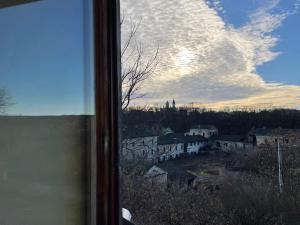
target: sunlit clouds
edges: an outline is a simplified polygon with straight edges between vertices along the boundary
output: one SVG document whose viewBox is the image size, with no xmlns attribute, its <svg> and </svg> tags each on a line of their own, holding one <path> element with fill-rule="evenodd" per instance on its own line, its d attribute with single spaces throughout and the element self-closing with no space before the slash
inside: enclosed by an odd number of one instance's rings
<svg viewBox="0 0 300 225">
<path fill-rule="evenodd" d="M 257 67 L 276 59 L 281 53 L 273 50 L 280 40 L 280 37 L 273 35 L 273 31 L 282 26 L 285 19 L 295 13 L 300 3 L 295 0 L 293 11 L 274 10 L 281 0 L 267 0 L 254 12 L 247 15 L 248 21 L 240 27 L 235 27 L 229 23 L 224 21 L 219 12 L 226 13 L 220 1 L 188 0 L 174 0 L 170 1 L 158 0 L 121 0 L 121 9 L 126 15 L 126 23 L 122 27 L 122 35 L 126 36 L 129 29 L 129 21 L 141 21 L 135 39 L 145 46 L 145 54 L 151 54 L 151 50 L 159 46 L 159 64 L 155 74 L 145 82 L 142 88 L 144 93 L 147 93 L 146 97 L 135 101 L 134 104 L 162 104 L 165 100 L 175 98 L 179 103 L 184 104 L 192 102 L 206 107 L 217 108 L 229 106 L 268 104 L 274 107 L 281 107 L 298 108 L 300 104 L 300 87 L 296 85 L 288 85 L 265 81 L 257 71 Z"/>
</svg>

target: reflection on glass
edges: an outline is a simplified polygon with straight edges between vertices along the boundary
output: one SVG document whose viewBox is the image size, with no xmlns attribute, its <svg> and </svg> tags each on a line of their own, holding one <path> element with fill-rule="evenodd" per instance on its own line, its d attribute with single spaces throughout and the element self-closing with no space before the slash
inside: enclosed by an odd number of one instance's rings
<svg viewBox="0 0 300 225">
<path fill-rule="evenodd" d="M 29 225 L 52 224 L 62 225 L 87 224 L 87 207 L 89 199 L 87 184 L 90 129 L 90 117 L 94 114 L 92 91 L 90 90 L 92 79 L 91 28 L 90 1 L 74 0 L 44 0 L 0 9 L 0 25 L 1 29 L 0 46 L 0 152 L 0 225 L 10 225 L 31 224 Z M 10 1 L 10 3 L 21 3 L 21 1 Z"/>
<path fill-rule="evenodd" d="M 155 224 L 183 224 L 187 225 L 202 224 L 261 224 L 265 225 L 282 224 L 300 224 L 300 153 L 300 83 L 298 58 L 300 50 L 299 37 L 300 4 L 298 0 L 284 1 L 273 1 L 189 0 L 141 0 L 137 2 L 121 0 L 122 22 L 122 101 L 123 111 L 121 164 L 122 172 L 122 206 L 132 213 L 131 221 L 136 224 L 150 225 Z"/>
</svg>

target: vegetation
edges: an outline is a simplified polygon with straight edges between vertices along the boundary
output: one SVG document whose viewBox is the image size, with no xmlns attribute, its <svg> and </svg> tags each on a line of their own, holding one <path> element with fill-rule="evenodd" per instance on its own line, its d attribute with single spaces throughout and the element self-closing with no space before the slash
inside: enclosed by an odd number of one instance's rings
<svg viewBox="0 0 300 225">
<path fill-rule="evenodd" d="M 136 225 L 151 225 L 155 224 L 162 225 L 232 225 L 295 225 L 299 224 L 300 218 L 300 160 L 299 137 L 289 137 L 290 143 L 282 143 L 283 155 L 283 170 L 284 186 L 283 193 L 279 193 L 278 188 L 278 175 L 277 150 L 275 145 L 267 145 L 263 146 L 255 153 L 247 155 L 232 155 L 227 165 L 228 170 L 233 169 L 240 172 L 237 178 L 229 178 L 224 181 L 220 189 L 211 191 L 203 188 L 196 188 L 179 186 L 175 183 L 169 182 L 167 188 L 162 188 L 159 186 L 152 186 L 143 179 L 143 174 L 145 171 L 142 166 L 136 168 L 132 170 L 123 171 L 122 180 L 122 201 L 123 207 L 128 208 L 133 214 L 133 219 Z"/>
<path fill-rule="evenodd" d="M 281 109 L 271 110 L 266 110 L 257 112 L 253 111 L 238 111 L 228 112 L 220 111 L 222 112 L 210 111 L 194 111 L 189 113 L 185 110 L 174 111 L 172 110 L 168 111 L 164 110 L 160 111 L 148 110 L 139 110 L 135 109 L 124 112 L 123 121 L 124 126 L 130 127 L 131 126 L 143 126 L 153 128 L 159 126 L 172 128 L 171 129 L 176 132 L 186 132 L 191 126 L 199 124 L 214 124 L 219 130 L 219 134 L 237 134 L 246 135 L 253 127 L 284 128 L 300 128 L 300 111 L 298 110 Z"/>
<path fill-rule="evenodd" d="M 10 103 L 10 99 L 5 89 L 1 89 L 0 87 L 0 113 L 4 113 L 9 105 Z"/>
<path fill-rule="evenodd" d="M 127 37 L 124 37 L 122 41 L 121 58 L 121 81 L 122 93 L 121 104 L 122 110 L 126 110 L 132 100 L 145 96 L 145 94 L 141 93 L 141 89 L 143 82 L 151 76 L 154 72 L 158 63 L 158 46 L 155 51 L 155 52 L 150 54 L 150 56 L 146 53 L 144 48 L 141 42 L 137 42 L 135 39 L 139 24 L 131 21 L 130 26 L 131 24 Z M 125 17 L 123 17 L 121 21 L 121 27 L 125 26 L 124 25 Z"/>
</svg>

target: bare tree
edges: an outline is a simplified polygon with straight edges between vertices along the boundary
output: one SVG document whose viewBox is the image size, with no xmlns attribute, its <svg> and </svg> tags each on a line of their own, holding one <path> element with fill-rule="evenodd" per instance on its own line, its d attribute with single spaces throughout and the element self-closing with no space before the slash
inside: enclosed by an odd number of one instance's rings
<svg viewBox="0 0 300 225">
<path fill-rule="evenodd" d="M 132 100 L 143 97 L 146 95 L 140 92 L 143 82 L 151 76 L 154 72 L 158 63 L 158 56 L 159 48 L 157 47 L 154 51 L 152 55 L 148 56 L 147 55 L 143 46 L 141 42 L 137 42 L 135 39 L 138 28 L 141 23 L 135 23 L 131 21 L 129 33 L 127 37 L 123 42 L 121 53 L 121 66 L 122 70 L 121 75 L 122 97 L 121 102 L 122 106 L 122 110 L 126 110 Z M 124 16 L 121 21 L 121 27 L 124 26 Z"/>
<path fill-rule="evenodd" d="M 9 104 L 10 106 L 10 99 L 5 89 L 1 88 L 0 89 L 0 113 L 4 113 L 5 112 L 7 107 L 8 107 Z"/>
</svg>

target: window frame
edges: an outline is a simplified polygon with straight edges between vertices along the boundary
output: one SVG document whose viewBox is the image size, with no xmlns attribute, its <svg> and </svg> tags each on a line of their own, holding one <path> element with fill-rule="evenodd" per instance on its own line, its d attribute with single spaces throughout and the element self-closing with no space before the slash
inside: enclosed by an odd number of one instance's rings
<svg viewBox="0 0 300 225">
<path fill-rule="evenodd" d="M 118 164 L 119 160 L 120 136 L 119 128 L 120 120 L 119 113 L 121 109 L 120 104 L 120 68 L 121 63 L 120 58 L 120 15 L 119 11 L 120 4 L 119 0 L 93 0 L 93 17 L 94 39 L 94 71 L 95 104 L 94 139 L 91 148 L 96 158 L 95 165 L 91 163 L 90 179 L 85 184 L 90 187 L 90 203 L 88 207 L 89 214 L 87 223 L 98 225 L 117 225 L 121 224 L 121 211 L 119 199 L 119 168 Z M 0 3 L 0 8 L 11 7 L 41 0 L 15 0 Z M 93 153 L 89 156 L 93 157 Z"/>
<path fill-rule="evenodd" d="M 96 199 L 92 209 L 95 207 L 96 225 L 118 225 L 122 223 L 120 218 L 121 210 L 119 198 L 119 165 L 120 131 L 120 113 L 121 109 L 120 104 L 121 91 L 120 80 L 121 63 L 120 58 L 120 4 L 119 0 L 93 0 L 94 26 L 94 55 L 95 77 L 95 133 L 96 167 L 94 173 L 91 178 L 95 177 L 96 191 L 95 195 Z"/>
</svg>

